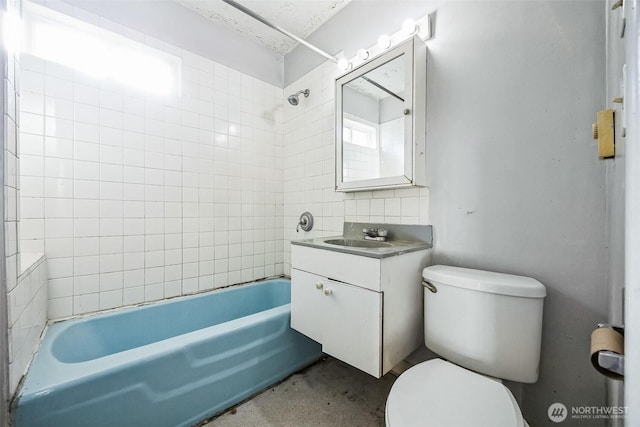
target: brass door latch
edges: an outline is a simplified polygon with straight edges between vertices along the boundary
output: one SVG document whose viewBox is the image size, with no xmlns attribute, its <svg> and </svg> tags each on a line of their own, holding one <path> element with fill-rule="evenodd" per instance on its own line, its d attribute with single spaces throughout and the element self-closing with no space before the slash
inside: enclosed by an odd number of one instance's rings
<svg viewBox="0 0 640 427">
<path fill-rule="evenodd" d="M 614 113 L 612 109 L 607 109 L 597 112 L 596 123 L 592 125 L 593 138 L 598 140 L 598 152 L 600 159 L 615 157 L 614 132 Z"/>
</svg>

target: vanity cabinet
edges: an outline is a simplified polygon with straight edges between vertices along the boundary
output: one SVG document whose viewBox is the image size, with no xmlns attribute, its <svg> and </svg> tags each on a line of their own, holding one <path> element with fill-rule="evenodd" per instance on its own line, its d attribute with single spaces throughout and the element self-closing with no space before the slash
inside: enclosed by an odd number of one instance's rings
<svg viewBox="0 0 640 427">
<path fill-rule="evenodd" d="M 428 250 L 421 250 L 383 258 L 378 258 L 339 252 L 293 244 L 291 256 L 291 327 L 321 343 L 324 352 L 378 378 L 390 370 L 424 342 L 422 321 L 423 315 L 421 272 L 428 262 Z"/>
<path fill-rule="evenodd" d="M 292 285 L 292 327 L 323 345 L 323 351 L 376 377 L 380 368 L 381 347 L 382 309 L 383 294 L 353 285 L 336 281 L 329 278 L 293 268 L 291 273 Z"/>
</svg>

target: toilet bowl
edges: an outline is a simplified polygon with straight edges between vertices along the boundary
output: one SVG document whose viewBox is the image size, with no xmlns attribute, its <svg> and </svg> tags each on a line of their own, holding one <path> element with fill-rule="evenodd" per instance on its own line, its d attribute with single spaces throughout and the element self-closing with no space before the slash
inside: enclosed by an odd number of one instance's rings
<svg viewBox="0 0 640 427">
<path fill-rule="evenodd" d="M 385 412 L 386 426 L 401 427 L 527 427 L 514 396 L 499 380 L 504 379 L 526 383 L 537 382 L 541 340 L 543 300 L 547 291 L 541 283 L 532 278 L 464 268 L 436 265 L 423 269 L 424 303 L 424 323 L 425 345 L 444 359 L 435 359 L 415 365 L 402 374 L 393 385 L 388 397 Z"/>
<path fill-rule="evenodd" d="M 524 421 L 518 405 L 510 391 L 498 381 L 473 372 L 441 359 L 435 359 L 415 365 L 405 372 L 396 380 L 388 397 L 385 410 L 385 419 L 387 427 L 426 427 L 430 426 L 445 427 L 523 427 L 527 425 Z"/>
</svg>

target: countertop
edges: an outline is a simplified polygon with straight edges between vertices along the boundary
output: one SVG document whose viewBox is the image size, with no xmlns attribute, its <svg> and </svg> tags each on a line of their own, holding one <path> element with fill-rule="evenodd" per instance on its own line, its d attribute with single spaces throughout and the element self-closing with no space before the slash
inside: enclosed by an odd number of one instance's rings
<svg viewBox="0 0 640 427">
<path fill-rule="evenodd" d="M 304 246 L 336 252 L 344 253 L 380 259 L 390 257 L 401 255 L 407 253 L 428 249 L 432 247 L 430 243 L 418 241 L 391 240 L 386 242 L 389 246 L 378 248 L 366 248 L 336 245 L 325 243 L 326 240 L 339 239 L 354 239 L 354 236 L 332 236 L 328 237 L 323 237 L 299 240 L 292 240 L 290 244 L 295 245 Z M 360 239 L 365 240 L 361 237 Z"/>
<path fill-rule="evenodd" d="M 432 227 L 428 225 L 378 224 L 373 224 L 349 222 L 345 222 L 343 226 L 343 235 L 320 237 L 298 240 L 292 240 L 290 244 L 362 256 L 381 259 L 400 255 L 411 252 L 429 249 L 432 248 Z M 383 228 L 387 230 L 388 234 L 387 246 L 379 248 L 367 248 L 337 245 L 325 243 L 328 240 L 343 239 L 356 240 L 364 240 L 363 228 Z"/>
</svg>

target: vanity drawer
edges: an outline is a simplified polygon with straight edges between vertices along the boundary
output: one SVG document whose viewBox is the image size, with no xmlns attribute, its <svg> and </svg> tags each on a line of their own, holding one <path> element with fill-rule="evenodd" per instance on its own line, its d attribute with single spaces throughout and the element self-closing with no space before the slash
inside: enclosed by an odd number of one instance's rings
<svg viewBox="0 0 640 427">
<path fill-rule="evenodd" d="M 293 268 L 311 273 L 318 274 L 337 281 L 348 283 L 368 289 L 381 292 L 381 262 L 379 259 L 313 248 L 297 245 L 292 245 L 291 250 L 291 264 Z"/>
</svg>

